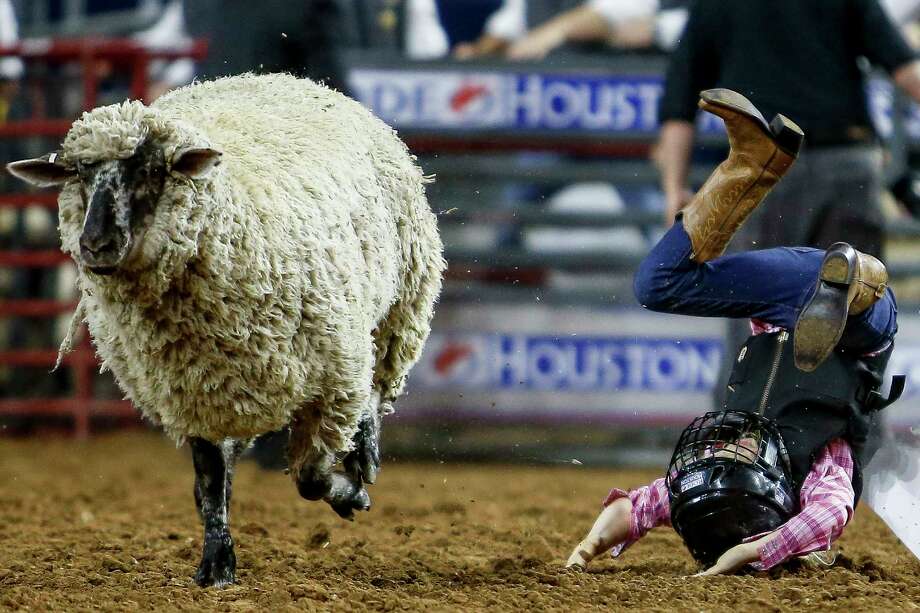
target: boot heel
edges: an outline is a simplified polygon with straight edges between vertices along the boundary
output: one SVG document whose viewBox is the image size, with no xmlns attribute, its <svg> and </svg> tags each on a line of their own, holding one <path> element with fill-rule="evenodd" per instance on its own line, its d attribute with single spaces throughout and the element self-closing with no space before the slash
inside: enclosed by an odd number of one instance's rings
<svg viewBox="0 0 920 613">
<path fill-rule="evenodd" d="M 842 336 L 853 301 L 859 289 L 859 253 L 849 244 L 840 242 L 830 246 L 827 250 L 819 271 L 819 279 L 813 295 L 798 316 L 794 333 L 794 355 L 796 367 L 806 372 L 812 372 L 831 354 Z"/>
<path fill-rule="evenodd" d="M 790 119 L 781 114 L 777 114 L 770 123 L 770 130 L 773 135 L 777 146 L 793 157 L 797 157 L 804 140 L 804 134 L 800 127 Z"/>
<path fill-rule="evenodd" d="M 838 243 L 829 248 L 820 269 L 820 280 L 837 285 L 848 286 L 853 283 L 857 270 L 857 254 L 853 248 L 846 244 Z"/>
</svg>

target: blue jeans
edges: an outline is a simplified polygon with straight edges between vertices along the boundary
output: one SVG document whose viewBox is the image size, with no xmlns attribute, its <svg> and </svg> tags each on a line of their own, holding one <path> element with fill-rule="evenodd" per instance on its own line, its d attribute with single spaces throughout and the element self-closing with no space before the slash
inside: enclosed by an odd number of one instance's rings
<svg viewBox="0 0 920 613">
<path fill-rule="evenodd" d="M 708 317 L 753 318 L 790 330 L 794 328 L 799 313 L 811 296 L 816 286 L 825 250 L 801 247 L 782 247 L 731 254 L 700 264 L 690 261 L 691 242 L 679 219 L 641 263 L 634 279 L 634 290 L 637 298 L 644 307 L 654 311 Z M 871 352 L 882 348 L 892 341 L 897 330 L 897 306 L 893 292 L 889 288 L 883 297 L 864 313 L 849 318 L 838 347 L 852 351 Z"/>
</svg>

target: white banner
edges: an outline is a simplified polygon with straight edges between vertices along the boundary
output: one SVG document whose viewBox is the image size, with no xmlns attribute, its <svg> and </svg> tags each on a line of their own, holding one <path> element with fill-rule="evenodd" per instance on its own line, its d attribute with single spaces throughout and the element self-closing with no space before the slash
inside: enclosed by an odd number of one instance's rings
<svg viewBox="0 0 920 613">
<path fill-rule="evenodd" d="M 664 315 L 633 308 L 601 309 L 540 306 L 503 306 L 441 305 L 435 320 L 434 329 L 421 359 L 410 375 L 408 395 L 398 402 L 400 413 L 420 417 L 472 415 L 487 419 L 576 421 L 585 417 L 616 422 L 683 424 L 701 413 L 712 409 L 712 391 L 717 383 L 722 358 L 725 320 Z M 920 317 L 904 317 L 889 371 L 909 376 L 903 399 L 885 411 L 891 425 L 902 428 L 920 424 Z"/>
</svg>

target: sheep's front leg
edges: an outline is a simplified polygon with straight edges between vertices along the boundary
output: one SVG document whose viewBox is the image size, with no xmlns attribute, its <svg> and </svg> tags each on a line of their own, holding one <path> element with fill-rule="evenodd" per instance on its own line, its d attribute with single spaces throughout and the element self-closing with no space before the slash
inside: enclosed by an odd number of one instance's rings
<svg viewBox="0 0 920 613">
<path fill-rule="evenodd" d="M 222 587 L 235 582 L 235 556 L 229 528 L 229 508 L 233 463 L 238 452 L 239 444 L 229 440 L 218 446 L 199 438 L 191 438 L 190 442 L 195 470 L 195 498 L 204 528 L 203 554 L 195 578 L 197 584 L 203 587 L 212 586 Z"/>
</svg>

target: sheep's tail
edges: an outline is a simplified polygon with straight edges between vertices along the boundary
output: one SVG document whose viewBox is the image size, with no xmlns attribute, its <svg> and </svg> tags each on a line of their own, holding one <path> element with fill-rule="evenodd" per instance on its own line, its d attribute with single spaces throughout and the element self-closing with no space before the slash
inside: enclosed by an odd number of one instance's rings
<svg viewBox="0 0 920 613">
<path fill-rule="evenodd" d="M 74 342 L 78 334 L 85 315 L 85 307 L 82 296 L 70 320 L 67 332 L 60 346 L 55 364 L 52 370 L 55 373 L 62 363 L 65 356 L 73 350 L 74 346 Z"/>
</svg>

